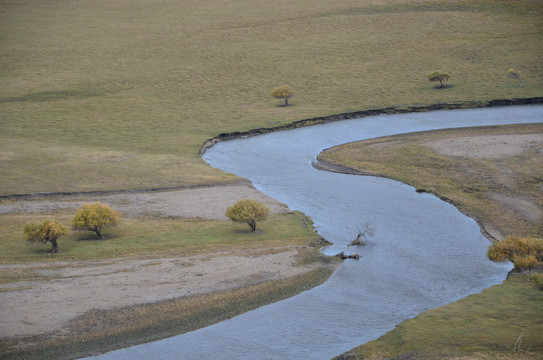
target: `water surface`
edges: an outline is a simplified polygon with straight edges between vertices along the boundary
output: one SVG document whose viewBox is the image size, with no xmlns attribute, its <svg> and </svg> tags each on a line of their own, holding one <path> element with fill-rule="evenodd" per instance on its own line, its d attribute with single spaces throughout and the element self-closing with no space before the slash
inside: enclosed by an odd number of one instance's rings
<svg viewBox="0 0 543 360">
<path fill-rule="evenodd" d="M 312 217 L 319 233 L 334 244 L 322 251 L 328 254 L 359 252 L 361 260 L 346 260 L 325 284 L 290 298 L 246 313 L 229 320 L 186 334 L 105 354 L 102 359 L 328 359 L 361 344 L 379 337 L 403 320 L 431 308 L 443 305 L 502 282 L 511 268 L 510 264 L 496 264 L 485 258 L 489 241 L 482 236 L 476 223 L 452 206 L 429 194 L 419 194 L 410 186 L 388 179 L 331 173 L 314 169 L 311 164 L 319 152 L 328 147 L 352 141 L 407 132 L 467 126 L 536 122 L 543 122 L 543 106 L 523 106 L 377 116 L 344 121 L 222 142 L 207 151 L 203 158 L 213 166 L 251 180 L 257 189 Z M 346 247 L 367 222 L 376 231 L 367 247 Z"/>
</svg>

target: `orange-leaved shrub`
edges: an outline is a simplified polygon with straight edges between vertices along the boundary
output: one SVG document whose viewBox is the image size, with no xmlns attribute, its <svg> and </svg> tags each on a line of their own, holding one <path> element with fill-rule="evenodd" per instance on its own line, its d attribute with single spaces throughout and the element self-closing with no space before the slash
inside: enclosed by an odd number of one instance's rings
<svg viewBox="0 0 543 360">
<path fill-rule="evenodd" d="M 519 271 L 522 269 L 526 269 L 526 268 L 531 272 L 532 269 L 536 266 L 538 262 L 535 256 L 533 255 L 529 255 L 525 256 L 515 255 L 513 258 L 513 263 L 515 267 L 516 270 Z"/>
<path fill-rule="evenodd" d="M 523 257 L 530 256 L 530 255 L 535 257 L 537 261 L 543 261 L 543 239 L 539 238 L 528 237 L 508 236 L 503 240 L 494 242 L 488 249 L 487 253 L 488 259 L 498 262 L 508 260 L 512 262 L 515 256 Z"/>
</svg>

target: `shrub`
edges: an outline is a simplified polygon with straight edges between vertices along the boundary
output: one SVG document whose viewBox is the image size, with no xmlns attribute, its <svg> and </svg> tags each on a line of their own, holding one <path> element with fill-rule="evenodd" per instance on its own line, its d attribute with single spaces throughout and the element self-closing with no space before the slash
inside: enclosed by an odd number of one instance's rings
<svg viewBox="0 0 543 360">
<path fill-rule="evenodd" d="M 515 256 L 525 257 L 531 255 L 535 257 L 537 261 L 543 261 L 543 239 L 539 238 L 508 236 L 504 240 L 498 241 L 491 245 L 487 251 L 487 255 L 490 260 L 498 262 L 507 260 L 512 261 Z"/>
<path fill-rule="evenodd" d="M 518 272 L 519 270 L 528 268 L 530 272 L 536 266 L 538 262 L 535 256 L 533 255 L 529 255 L 525 256 L 515 255 L 513 258 L 513 263 Z"/>
<path fill-rule="evenodd" d="M 536 289 L 541 290 L 543 291 L 543 273 L 539 273 L 535 274 L 531 274 L 529 277 L 530 280 Z"/>
</svg>

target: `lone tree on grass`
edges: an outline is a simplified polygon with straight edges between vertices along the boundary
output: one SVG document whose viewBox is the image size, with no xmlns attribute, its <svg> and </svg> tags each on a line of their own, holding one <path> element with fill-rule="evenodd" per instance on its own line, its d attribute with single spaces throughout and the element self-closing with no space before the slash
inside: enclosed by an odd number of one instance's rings
<svg viewBox="0 0 543 360">
<path fill-rule="evenodd" d="M 520 71 L 518 71 L 518 69 L 513 68 L 509 68 L 507 72 L 507 76 L 510 78 L 512 78 L 517 79 L 519 83 L 519 87 L 523 87 L 523 83 L 520 77 Z"/>
<path fill-rule="evenodd" d="M 449 72 L 442 70 L 436 70 L 431 72 L 428 76 L 429 81 L 436 82 L 434 81 L 439 81 L 440 83 L 440 88 L 444 88 L 448 80 L 451 76 Z"/>
<path fill-rule="evenodd" d="M 246 222 L 250 227 L 252 233 L 256 230 L 257 221 L 265 221 L 269 213 L 269 208 L 262 203 L 252 199 L 246 199 L 238 201 L 233 205 L 229 207 L 226 211 L 226 216 L 235 222 Z"/>
<path fill-rule="evenodd" d="M 120 220 L 120 214 L 115 210 L 106 205 L 102 204 L 99 201 L 94 203 L 83 204 L 78 210 L 72 220 L 73 227 L 77 229 L 84 229 L 96 232 L 99 238 L 103 238 L 101 232 L 103 227 L 107 225 L 116 225 Z"/>
<path fill-rule="evenodd" d="M 50 220 L 45 220 L 41 222 L 29 223 L 24 226 L 23 231 L 25 235 L 26 240 L 30 242 L 39 243 L 45 243 L 50 242 L 52 245 L 52 253 L 58 253 L 58 246 L 57 239 L 63 235 L 67 233 L 66 228 L 54 221 Z"/>
<path fill-rule="evenodd" d="M 293 92 L 292 88 L 288 85 L 284 85 L 279 87 L 274 88 L 272 92 L 271 91 L 271 96 L 280 99 L 284 99 L 285 103 L 285 106 L 288 106 L 288 99 L 293 96 Z"/>
</svg>

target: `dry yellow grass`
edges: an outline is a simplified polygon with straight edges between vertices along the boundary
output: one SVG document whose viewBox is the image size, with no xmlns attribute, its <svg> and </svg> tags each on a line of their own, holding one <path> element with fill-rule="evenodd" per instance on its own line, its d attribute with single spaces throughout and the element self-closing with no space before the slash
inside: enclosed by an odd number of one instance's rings
<svg viewBox="0 0 543 360">
<path fill-rule="evenodd" d="M 235 177 L 210 168 L 197 154 L 202 141 L 221 132 L 273 126 L 304 118 L 372 108 L 457 101 L 539 96 L 543 95 L 543 54 L 540 46 L 542 5 L 539 1 L 482 0 L 477 2 L 416 0 L 374 1 L 366 0 L 273 2 L 244 0 L 196 2 L 103 0 L 88 2 L 30 0 L 0 3 L 0 129 L 0 195 L 41 191 L 82 191 L 127 188 L 170 187 L 233 181 Z M 451 72 L 450 89 L 436 90 L 426 75 L 437 67 Z M 272 89 L 287 82 L 297 93 L 286 108 L 269 95 Z M 512 65 L 520 69 L 526 86 L 522 88 L 505 74 Z"/>
</svg>

